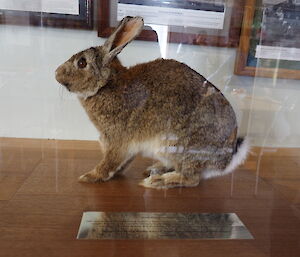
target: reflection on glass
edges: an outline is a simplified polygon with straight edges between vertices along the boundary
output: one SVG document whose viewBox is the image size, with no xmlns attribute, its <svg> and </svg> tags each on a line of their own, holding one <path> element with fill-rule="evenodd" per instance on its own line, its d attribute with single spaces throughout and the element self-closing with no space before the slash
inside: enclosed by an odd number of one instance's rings
<svg viewBox="0 0 300 257">
<path fill-rule="evenodd" d="M 35 255 L 41 253 L 63 256 L 89 256 L 100 251 L 102 255 L 122 254 L 128 256 L 182 256 L 184 252 L 195 256 L 199 253 L 211 256 L 273 256 L 299 256 L 300 223 L 300 180 L 299 171 L 300 159 L 299 84 L 298 59 L 299 1 L 278 0 L 262 1 L 247 1 L 244 17 L 250 18 L 253 9 L 253 19 L 243 21 L 250 25 L 241 32 L 249 31 L 250 35 L 242 34 L 240 42 L 244 48 L 245 38 L 250 44 L 246 52 L 240 52 L 237 48 L 216 47 L 207 39 L 204 45 L 187 45 L 194 41 L 185 34 L 216 36 L 214 43 L 219 40 L 218 34 L 230 42 L 234 36 L 228 28 L 231 21 L 226 13 L 230 9 L 225 6 L 225 16 L 222 24 L 223 1 L 166 1 L 165 6 L 159 6 L 157 1 L 140 1 L 114 1 L 116 11 L 117 4 L 136 5 L 141 4 L 154 10 L 168 9 L 199 12 L 214 3 L 220 16 L 219 23 L 213 23 L 215 27 L 223 25 L 224 29 L 191 28 L 187 20 L 170 15 L 156 16 L 161 20 L 146 24 L 157 32 L 159 41 L 132 41 L 118 56 L 123 66 L 127 67 L 161 58 L 174 59 L 190 67 L 219 89 L 231 105 L 237 118 L 238 136 L 251 138 L 252 149 L 246 162 L 229 175 L 200 181 L 198 186 L 159 190 L 143 187 L 138 184 L 151 174 L 155 176 L 170 171 L 152 159 L 138 156 L 125 171 L 106 183 L 84 184 L 78 182 L 78 177 L 94 168 L 103 158 L 103 144 L 99 145 L 99 134 L 88 118 L 76 96 L 58 84 L 55 79 L 55 69 L 72 55 L 92 46 L 97 47 L 104 44 L 106 40 L 97 36 L 97 15 L 94 19 L 94 30 L 83 30 L 88 11 L 76 19 L 81 22 L 74 24 L 73 14 L 55 14 L 46 24 L 40 11 L 34 19 L 31 13 L 0 9 L 0 209 L 0 240 L 1 252 L 4 256 Z M 98 220 L 97 230 L 78 234 L 86 237 L 92 234 L 99 238 L 111 227 L 123 233 L 110 233 L 109 236 L 134 238 L 136 240 L 100 240 L 96 242 L 84 242 L 75 239 L 83 212 L 93 211 L 107 214 L 93 216 Z M 124 95 L 128 108 L 145 105 L 148 93 L 144 86 L 136 90 L 129 87 Z M 170 144 L 179 136 L 169 132 L 160 139 L 171 143 L 160 150 L 177 154 L 184 149 Z M 199 156 L 204 159 L 212 149 L 205 146 L 187 148 L 191 157 Z M 235 213 L 256 240 L 235 240 L 244 228 L 231 214 Z M 244 61 L 242 74 L 236 75 L 234 71 L 236 56 L 241 56 Z M 187 228 L 196 235 L 194 240 L 174 240 L 175 235 L 185 239 L 192 234 L 179 234 Z M 160 213 L 159 218 L 143 219 L 136 213 Z M 111 219 L 108 214 L 115 213 L 114 221 L 125 221 L 120 225 L 107 226 Z M 183 34 L 171 43 L 167 41 L 173 31 Z M 161 217 L 170 213 L 182 215 L 180 219 L 172 217 L 166 220 Z M 109 26 L 116 26 L 117 17 L 108 16 Z M 141 240 L 145 238 L 165 238 L 170 235 L 171 240 Z M 168 101 L 162 100 L 158 108 L 161 113 Z M 177 124 L 166 121 L 164 126 L 172 128 Z M 95 16 L 98 11 L 97 1 L 93 1 Z M 129 225 L 128 220 L 137 226 L 138 233 Z M 144 145 L 144 150 L 153 149 L 153 144 Z M 203 240 L 204 236 L 211 238 L 216 236 L 219 240 Z M 154 231 L 142 230 L 157 224 Z M 168 25 L 169 21 L 177 24 L 182 22 L 183 26 Z M 177 92 L 171 91 L 169 95 L 182 96 Z M 203 213 L 215 213 L 215 215 L 203 217 Z M 177 72 L 178 81 L 185 74 Z M 186 117 L 193 113 L 193 109 L 186 112 Z M 194 18 L 193 26 L 201 22 Z M 191 122 L 186 122 L 186 129 L 190 128 Z M 23 1 L 4 1 L 17 4 Z M 193 134 L 189 132 L 188 137 L 193 139 Z M 223 242 L 224 236 L 231 241 Z M 85 62 L 81 60 L 80 65 L 85 66 Z M 166 78 L 166 71 L 161 78 Z M 177 19 L 166 19 L 171 16 Z"/>
</svg>

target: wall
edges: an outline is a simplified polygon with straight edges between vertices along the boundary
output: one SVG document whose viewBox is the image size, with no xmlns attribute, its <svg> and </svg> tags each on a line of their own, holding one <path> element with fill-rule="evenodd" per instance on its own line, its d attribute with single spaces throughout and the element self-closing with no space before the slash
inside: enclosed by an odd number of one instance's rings
<svg viewBox="0 0 300 257">
<path fill-rule="evenodd" d="M 75 95 L 69 94 L 55 81 L 54 72 L 57 66 L 66 60 L 73 54 L 88 47 L 103 44 L 103 39 L 97 37 L 96 31 L 82 31 L 35 27 L 7 26 L 0 26 L 0 131 L 0 137 L 16 137 L 97 140 L 97 132 L 86 116 Z M 244 134 L 248 131 L 255 145 L 300 147 L 300 107 L 299 103 L 300 89 L 299 81 L 243 77 L 233 75 L 233 71 L 236 49 L 219 48 L 174 44 L 169 44 L 166 49 L 161 49 L 158 43 L 151 42 L 135 41 L 127 46 L 121 54 L 120 58 L 124 65 L 129 66 L 142 62 L 152 60 L 161 56 L 161 50 L 167 58 L 173 58 L 186 63 L 213 82 L 231 101 L 236 111 L 241 128 L 240 133 Z"/>
</svg>

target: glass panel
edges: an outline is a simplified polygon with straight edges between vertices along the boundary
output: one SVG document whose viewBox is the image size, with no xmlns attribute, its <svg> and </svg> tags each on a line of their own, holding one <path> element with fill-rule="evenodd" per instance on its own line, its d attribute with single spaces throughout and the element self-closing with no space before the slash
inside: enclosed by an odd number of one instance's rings
<svg viewBox="0 0 300 257">
<path fill-rule="evenodd" d="M 300 232 L 300 120 L 299 64 L 300 60 L 299 34 L 300 26 L 300 0 L 178 0 L 174 1 L 122 0 L 59 0 L 22 1 L 0 0 L 0 231 L 0 247 L 5 256 L 34 255 L 42 256 L 46 252 L 53 256 L 98 256 L 100 250 L 102 255 L 147 256 L 230 256 L 298 256 Z M 192 239 L 187 232 L 181 240 L 135 240 L 79 241 L 76 237 L 83 212 L 118 213 L 156 213 L 203 217 L 211 224 L 209 213 L 220 215 L 228 213 L 237 215 L 254 239 L 234 240 L 239 237 L 232 232 L 229 241 Z M 126 217 L 120 221 L 125 232 L 128 226 Z M 176 221 L 172 221 L 172 230 L 176 232 Z M 150 231 L 142 231 L 148 239 Z M 129 238 L 124 234 L 119 238 Z"/>
</svg>

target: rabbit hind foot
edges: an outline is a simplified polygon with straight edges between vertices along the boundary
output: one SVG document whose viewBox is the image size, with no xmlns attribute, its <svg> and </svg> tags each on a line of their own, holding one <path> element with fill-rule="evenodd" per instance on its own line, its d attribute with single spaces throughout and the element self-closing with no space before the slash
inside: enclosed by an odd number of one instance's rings
<svg viewBox="0 0 300 257">
<path fill-rule="evenodd" d="M 148 167 L 144 173 L 144 175 L 148 177 L 148 176 L 153 175 L 161 175 L 165 173 L 174 171 L 174 168 L 168 167 L 167 167 L 159 161 Z"/>
<path fill-rule="evenodd" d="M 173 172 L 168 172 L 161 175 L 150 175 L 149 177 L 144 179 L 140 184 L 141 185 L 147 188 L 151 188 L 162 189 L 166 188 L 183 187 L 194 187 L 198 185 L 200 181 L 200 175 L 198 174 L 193 175 L 189 176 L 186 176 L 181 173 L 175 172 L 177 171 L 171 171 Z"/>
</svg>

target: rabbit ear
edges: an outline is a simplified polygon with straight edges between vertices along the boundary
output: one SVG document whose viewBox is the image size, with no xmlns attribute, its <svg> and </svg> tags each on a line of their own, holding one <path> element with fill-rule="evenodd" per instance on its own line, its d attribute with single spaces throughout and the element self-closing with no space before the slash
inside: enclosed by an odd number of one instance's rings
<svg viewBox="0 0 300 257">
<path fill-rule="evenodd" d="M 103 47 L 107 54 L 105 56 L 103 61 L 105 65 L 106 64 L 112 60 L 116 55 L 120 53 L 123 48 L 137 36 L 140 34 L 144 25 L 143 18 L 141 17 L 132 17 L 128 16 L 124 18 L 123 18 L 116 30 L 113 33 L 107 40 L 103 46 Z"/>
</svg>

